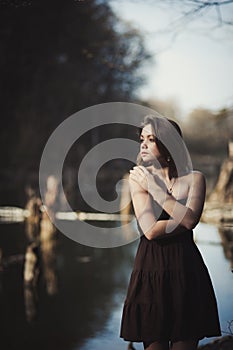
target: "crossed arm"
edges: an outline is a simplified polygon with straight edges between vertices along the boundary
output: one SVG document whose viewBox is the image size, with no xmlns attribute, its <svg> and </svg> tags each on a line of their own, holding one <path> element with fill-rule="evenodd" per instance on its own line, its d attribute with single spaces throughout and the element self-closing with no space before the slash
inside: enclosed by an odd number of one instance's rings
<svg viewBox="0 0 233 350">
<path fill-rule="evenodd" d="M 202 173 L 198 172 L 194 172 L 190 174 L 191 178 L 186 205 L 179 203 L 173 196 L 166 193 L 163 187 L 162 187 L 155 181 L 153 176 L 143 167 L 136 167 L 131 173 L 129 179 L 130 190 L 135 214 L 139 224 L 145 236 L 149 239 L 153 239 L 160 235 L 170 232 L 174 233 L 182 230 L 193 229 L 199 221 L 203 208 L 205 197 L 205 179 Z M 152 202 L 152 198 L 172 217 L 168 220 L 161 220 L 157 221 L 158 217 L 155 217 Z M 151 197 L 149 194 L 150 191 Z"/>
</svg>

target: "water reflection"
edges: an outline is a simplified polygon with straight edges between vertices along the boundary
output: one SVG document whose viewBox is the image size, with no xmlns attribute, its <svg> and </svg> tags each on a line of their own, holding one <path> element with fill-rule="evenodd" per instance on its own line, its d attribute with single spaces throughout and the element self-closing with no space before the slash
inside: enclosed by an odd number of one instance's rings
<svg viewBox="0 0 233 350">
<path fill-rule="evenodd" d="M 137 246 L 138 241 L 123 247 L 108 249 L 100 249 L 83 246 L 72 241 L 58 232 L 50 225 L 45 216 L 41 216 L 42 223 L 40 232 L 33 241 L 28 242 L 23 266 L 22 261 L 6 264 L 6 256 L 3 270 L 0 274 L 0 304 L 1 308 L 0 321 L 3 349 L 22 349 L 77 350 L 108 350 L 127 349 L 128 343 L 119 338 L 119 330 L 122 308 Z M 233 286 L 233 277 L 228 259 L 227 261 L 222 248 L 222 242 L 217 227 L 200 223 L 195 230 L 195 238 L 210 272 L 218 301 L 222 332 L 229 332 L 229 323 L 233 318 L 233 303 L 232 298 Z M 28 225 L 21 226 L 11 226 L 12 233 L 7 237 L 11 237 L 22 230 L 20 238 Z M 142 349 L 142 344 L 133 343 L 134 349 Z M 202 344 L 211 340 L 205 339 Z"/>
<path fill-rule="evenodd" d="M 220 232 L 222 228 L 212 225 L 200 223 L 195 230 L 195 237 L 199 248 L 205 261 L 210 273 L 213 284 L 216 294 L 218 305 L 222 334 L 225 335 L 230 333 L 228 327 L 229 323 L 233 318 L 233 301 L 232 297 L 233 289 L 233 275 L 231 271 L 231 261 L 227 260 L 222 246 L 223 244 Z M 201 342 L 205 343 L 211 340 L 206 339 Z"/>
<path fill-rule="evenodd" d="M 55 229 L 46 213 L 44 213 L 43 219 L 41 223 L 40 240 L 40 246 L 42 261 L 44 277 L 46 284 L 46 290 L 49 295 L 54 295 L 57 293 L 57 289 L 56 262 L 56 254 L 57 238 L 57 234 Z"/>
<path fill-rule="evenodd" d="M 57 234 L 46 213 L 44 213 L 41 222 L 39 237 L 33 242 L 29 244 L 26 250 L 24 268 L 24 288 L 25 310 L 26 317 L 28 322 L 33 322 L 37 314 L 38 294 L 38 278 L 41 273 L 47 293 L 52 296 L 56 294 L 58 290 L 57 283 L 56 260 Z"/>
<path fill-rule="evenodd" d="M 25 312 L 27 321 L 30 322 L 34 321 L 37 314 L 38 294 L 38 278 L 41 271 L 43 271 L 43 277 L 47 293 L 52 296 L 57 293 L 56 256 L 57 236 L 55 227 L 48 216 L 54 217 L 55 213 L 55 205 L 58 192 L 58 184 L 57 179 L 53 176 L 49 176 L 46 182 L 46 186 L 45 201 L 46 211 L 45 211 L 40 198 L 36 194 L 29 186 L 27 189 L 28 201 L 26 207 L 29 214 L 25 221 L 25 231 L 29 241 L 29 244 L 26 250 L 24 268 L 24 292 Z"/>
<path fill-rule="evenodd" d="M 233 273 L 233 225 L 221 225 L 221 228 L 220 226 L 219 231 L 221 238 L 224 250 L 225 257 L 231 262 L 231 268 Z"/>
<path fill-rule="evenodd" d="M 33 321 L 36 315 L 38 296 L 37 289 L 37 285 L 39 273 L 39 251 L 38 244 L 32 242 L 27 248 L 25 256 L 24 271 L 24 291 L 25 311 L 26 317 L 29 322 Z"/>
</svg>

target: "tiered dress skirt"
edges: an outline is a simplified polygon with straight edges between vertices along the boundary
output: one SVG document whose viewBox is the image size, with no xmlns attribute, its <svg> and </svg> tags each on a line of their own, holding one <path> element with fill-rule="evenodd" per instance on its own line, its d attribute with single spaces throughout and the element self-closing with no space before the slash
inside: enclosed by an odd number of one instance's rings
<svg viewBox="0 0 233 350">
<path fill-rule="evenodd" d="M 193 239 L 193 232 L 189 230 L 180 233 L 164 235 L 160 238 L 149 240 L 143 234 L 141 237 L 132 272 L 124 305 L 121 324 L 120 336 L 126 340 L 137 342 L 150 342 L 164 340 L 178 341 L 182 340 L 199 339 L 206 337 L 221 336 L 216 300 L 213 288 L 207 268 L 197 247 Z"/>
</svg>

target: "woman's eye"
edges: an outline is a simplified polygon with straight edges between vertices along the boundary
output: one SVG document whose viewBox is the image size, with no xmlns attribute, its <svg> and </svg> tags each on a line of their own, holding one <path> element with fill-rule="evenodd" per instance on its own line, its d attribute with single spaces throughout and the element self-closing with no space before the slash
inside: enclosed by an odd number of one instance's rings
<svg viewBox="0 0 233 350">
<path fill-rule="evenodd" d="M 155 142 L 155 138 L 149 138 L 150 143 L 151 142 Z M 141 144 L 144 140 L 145 139 L 139 139 L 139 141 Z"/>
</svg>

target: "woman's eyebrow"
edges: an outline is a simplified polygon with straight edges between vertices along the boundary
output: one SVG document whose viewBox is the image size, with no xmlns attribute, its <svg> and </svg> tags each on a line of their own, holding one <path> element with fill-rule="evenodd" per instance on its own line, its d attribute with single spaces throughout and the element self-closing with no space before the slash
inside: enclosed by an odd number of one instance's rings
<svg viewBox="0 0 233 350">
<path fill-rule="evenodd" d="M 152 137 L 150 136 L 155 137 L 155 135 L 151 134 L 149 135 L 146 136 L 148 137 Z M 140 135 L 140 137 L 145 137 L 142 135 Z"/>
</svg>

